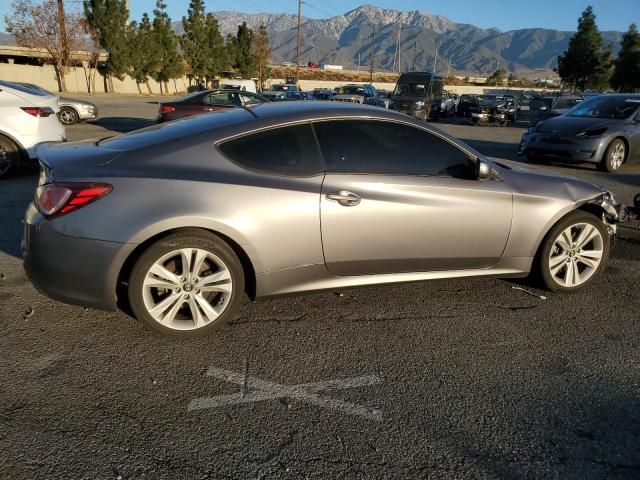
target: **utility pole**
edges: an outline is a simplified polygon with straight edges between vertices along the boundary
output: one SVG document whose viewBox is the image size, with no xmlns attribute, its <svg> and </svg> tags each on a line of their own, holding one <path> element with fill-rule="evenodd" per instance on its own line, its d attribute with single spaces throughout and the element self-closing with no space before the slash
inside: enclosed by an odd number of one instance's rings
<svg viewBox="0 0 640 480">
<path fill-rule="evenodd" d="M 447 73 L 447 77 L 450 77 L 451 65 L 451 56 L 449 59 L 449 63 Z"/>
<path fill-rule="evenodd" d="M 358 72 L 360 71 L 361 59 L 361 54 L 359 51 L 358 56 Z"/>
<path fill-rule="evenodd" d="M 372 30 L 372 38 L 371 51 L 370 78 L 370 82 L 373 82 L 374 63 L 375 61 L 375 23 L 371 22 Z"/>
<path fill-rule="evenodd" d="M 398 72 L 399 74 L 401 69 L 400 56 L 400 48 L 401 28 L 402 24 L 400 23 L 399 22 L 398 30 L 396 46 L 396 51 L 394 56 L 394 60 L 393 71 L 395 73 L 396 60 L 397 58 Z"/>
<path fill-rule="evenodd" d="M 300 44 L 300 37 L 301 15 L 301 10 L 302 0 L 298 0 L 297 24 L 296 43 L 296 82 L 298 82 L 299 72 L 299 68 L 300 60 L 299 62 Z"/>
<path fill-rule="evenodd" d="M 417 42 L 414 41 L 413 50 L 413 58 L 412 71 L 415 71 L 416 69 L 416 54 Z"/>
<path fill-rule="evenodd" d="M 435 50 L 434 63 L 433 72 L 435 73 L 437 70 L 437 63 L 438 53 L 440 42 L 439 40 L 438 42 Z"/>
</svg>

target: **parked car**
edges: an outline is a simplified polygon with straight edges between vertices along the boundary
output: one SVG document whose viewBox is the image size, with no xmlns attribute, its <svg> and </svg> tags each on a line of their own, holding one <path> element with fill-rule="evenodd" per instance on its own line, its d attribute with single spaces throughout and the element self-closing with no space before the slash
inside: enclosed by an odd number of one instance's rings
<svg viewBox="0 0 640 480">
<path fill-rule="evenodd" d="M 313 94 L 314 98 L 317 100 L 330 101 L 334 101 L 335 99 L 335 94 L 332 90 L 326 89 L 314 89 Z"/>
<path fill-rule="evenodd" d="M 341 102 L 365 104 L 374 105 L 378 105 L 378 95 L 377 91 L 373 85 L 362 84 L 350 84 L 335 88 L 335 100 Z"/>
<path fill-rule="evenodd" d="M 268 99 L 273 101 L 282 99 L 286 97 L 285 92 L 299 92 L 300 90 L 297 85 L 293 84 L 274 84 L 266 91 L 262 91 L 262 96 Z"/>
<path fill-rule="evenodd" d="M 157 122 L 160 123 L 194 115 L 220 111 L 236 107 L 253 107 L 259 103 L 269 102 L 269 100 L 260 95 L 246 91 L 242 91 L 235 89 L 230 90 L 212 90 L 197 92 L 187 95 L 175 101 L 159 103 Z"/>
<path fill-rule="evenodd" d="M 550 96 L 540 97 L 532 101 L 530 105 L 529 123 L 533 126 L 538 122 L 543 120 L 561 115 L 565 113 L 576 105 L 584 100 L 581 95 L 560 95 L 556 96 Z"/>
<path fill-rule="evenodd" d="M 473 125 L 488 124 L 506 126 L 513 115 L 515 115 L 515 106 L 506 100 L 503 95 L 493 94 L 484 94 L 476 96 L 476 102 L 469 107 L 470 116 L 470 120 Z"/>
<path fill-rule="evenodd" d="M 443 91 L 441 101 L 439 115 L 445 117 L 456 113 L 456 100 L 453 95 L 453 94 L 447 91 Z"/>
<path fill-rule="evenodd" d="M 461 117 L 466 118 L 470 117 L 470 107 L 476 103 L 476 95 L 466 94 L 462 94 L 459 100 L 457 110 L 457 116 Z"/>
<path fill-rule="evenodd" d="M 382 107 L 383 108 L 390 108 L 392 92 L 391 91 L 383 90 L 377 90 L 378 94 L 378 106 Z"/>
<path fill-rule="evenodd" d="M 543 120 L 523 134 L 520 144 L 519 153 L 528 157 L 531 162 L 549 159 L 595 163 L 603 171 L 612 172 L 621 168 L 624 163 L 640 161 L 640 94 L 612 94 L 593 97 L 578 104 L 563 115 Z"/>
<path fill-rule="evenodd" d="M 41 292 L 61 301 L 109 310 L 127 304 L 139 320 L 158 333 L 181 338 L 211 333 L 233 317 L 245 291 L 251 298 L 322 290 L 457 277 L 522 276 L 538 271 L 549 289 L 568 293 L 590 285 L 604 268 L 614 230 L 626 211 L 610 192 L 586 181 L 491 161 L 457 139 L 408 116 L 380 108 L 336 102 L 263 103 L 250 110 L 238 109 L 161 124 L 99 141 L 38 147 L 37 153 L 43 167 L 35 198 L 26 213 L 22 248 L 27 275 Z"/>
<path fill-rule="evenodd" d="M 309 93 L 300 91 L 271 91 L 264 94 L 270 101 L 289 101 L 310 100 L 314 99 L 313 95 Z"/>
<path fill-rule="evenodd" d="M 442 102 L 444 83 L 442 76 L 426 72 L 408 72 L 400 75 L 392 94 L 390 108 L 409 115 L 424 121 L 428 120 L 429 118 L 436 119 L 441 115 Z"/>
<path fill-rule="evenodd" d="M 92 102 L 86 100 L 67 98 L 69 97 L 58 97 L 59 112 L 58 116 L 61 123 L 66 126 L 72 125 L 79 122 L 98 118 L 98 110 L 96 105 Z M 25 83 L 20 82 L 20 84 L 28 88 L 38 91 L 45 95 L 57 96 L 57 95 L 35 84 Z"/>
<path fill-rule="evenodd" d="M 65 128 L 60 122 L 57 115 L 59 111 L 58 97 L 17 83 L 0 80 L 0 179 L 8 178 L 18 168 L 20 164 L 34 158 L 34 147 L 43 142 L 58 142 L 66 140 Z"/>
</svg>

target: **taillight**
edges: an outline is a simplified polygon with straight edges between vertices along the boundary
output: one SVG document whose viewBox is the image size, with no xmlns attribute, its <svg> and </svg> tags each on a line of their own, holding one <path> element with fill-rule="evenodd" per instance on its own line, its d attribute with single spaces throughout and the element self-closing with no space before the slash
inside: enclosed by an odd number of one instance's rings
<svg viewBox="0 0 640 480">
<path fill-rule="evenodd" d="M 112 186 L 107 184 L 87 183 L 55 183 L 39 186 L 36 191 L 35 203 L 39 211 L 44 215 L 48 217 L 57 216 L 61 216 L 83 207 L 101 198 L 112 191 Z"/>
<path fill-rule="evenodd" d="M 22 110 L 31 115 L 35 117 L 47 117 L 55 113 L 53 109 L 49 107 L 21 107 Z"/>
<path fill-rule="evenodd" d="M 165 105 L 161 105 L 160 107 L 160 111 L 163 113 L 167 113 L 171 112 L 175 110 L 175 107 Z"/>
</svg>

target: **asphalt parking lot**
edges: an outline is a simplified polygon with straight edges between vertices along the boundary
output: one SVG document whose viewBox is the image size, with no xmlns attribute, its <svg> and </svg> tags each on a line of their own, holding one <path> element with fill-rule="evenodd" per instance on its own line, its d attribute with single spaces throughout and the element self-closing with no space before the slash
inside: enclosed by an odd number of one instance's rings
<svg viewBox="0 0 640 480">
<path fill-rule="evenodd" d="M 622 227 L 606 271 L 590 289 L 569 296 L 545 292 L 528 283 L 494 279 L 454 280 L 323 293 L 242 304 L 238 317 L 214 337 L 178 342 L 155 337 L 125 313 L 95 311 L 54 302 L 36 292 L 22 271 L 19 249 L 22 217 L 37 181 L 36 169 L 23 169 L 17 177 L 0 183 L 0 364 L 0 478 L 129 478 L 483 478 L 640 479 L 640 232 L 636 223 Z M 158 108 L 151 97 L 96 97 L 101 119 L 67 129 L 70 140 L 105 136 L 151 124 Z M 440 127 L 490 156 L 517 161 L 516 149 L 523 127 L 472 127 L 453 119 L 440 122 Z M 584 165 L 549 165 L 542 167 L 589 179 L 610 189 L 629 204 L 640 189 L 640 165 L 632 165 L 615 174 L 604 174 Z"/>
</svg>

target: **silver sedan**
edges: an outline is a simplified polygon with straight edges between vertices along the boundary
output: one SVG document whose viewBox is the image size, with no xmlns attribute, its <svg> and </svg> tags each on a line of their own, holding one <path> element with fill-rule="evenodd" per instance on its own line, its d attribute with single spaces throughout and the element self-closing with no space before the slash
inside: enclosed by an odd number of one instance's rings
<svg viewBox="0 0 640 480">
<path fill-rule="evenodd" d="M 61 123 L 66 126 L 75 124 L 79 122 L 98 118 L 98 111 L 97 106 L 93 103 L 85 100 L 68 98 L 66 97 L 59 97 L 58 102 L 60 109 L 58 116 Z M 49 95 L 56 95 L 35 84 L 24 83 L 20 83 L 21 85 L 46 94 Z"/>
<path fill-rule="evenodd" d="M 42 169 L 35 200 L 26 211 L 23 251 L 26 273 L 41 292 L 61 301 L 105 309 L 129 305 L 137 318 L 159 334 L 182 337 L 211 333 L 232 318 L 244 292 L 252 298 L 322 290 L 449 278 L 486 276 L 521 277 L 536 273 L 549 290 L 568 292 L 589 286 L 603 270 L 617 224 L 627 212 L 611 193 L 585 181 L 494 162 L 434 127 L 397 112 L 344 102 L 267 102 L 250 110 L 241 108 L 169 122 L 105 140 L 43 146 L 37 150 Z"/>
</svg>

